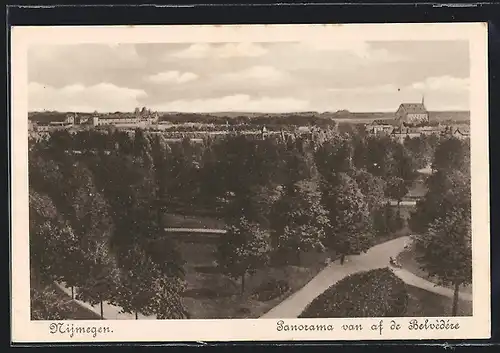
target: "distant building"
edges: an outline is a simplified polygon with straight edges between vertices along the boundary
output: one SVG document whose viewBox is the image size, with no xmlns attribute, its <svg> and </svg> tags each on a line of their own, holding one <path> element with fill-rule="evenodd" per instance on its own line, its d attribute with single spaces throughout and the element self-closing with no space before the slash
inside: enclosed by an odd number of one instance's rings
<svg viewBox="0 0 500 353">
<path fill-rule="evenodd" d="M 87 116 L 76 116 L 75 119 L 75 124 L 80 125 L 89 124 L 89 117 Z"/>
<path fill-rule="evenodd" d="M 404 142 L 405 138 L 414 138 L 422 136 L 422 131 L 421 133 L 420 128 L 412 128 L 404 127 L 400 126 L 402 127 L 395 127 L 391 133 L 390 135 L 394 138 L 398 140 L 402 143 Z"/>
<path fill-rule="evenodd" d="M 429 113 L 426 108 L 424 102 L 424 98 L 422 98 L 422 103 L 402 103 L 399 107 L 395 114 L 398 125 L 413 125 L 425 123 L 429 123 Z"/>
<path fill-rule="evenodd" d="M 126 125 L 133 124 L 138 124 L 140 119 L 134 116 L 121 115 L 117 114 L 113 114 L 113 115 L 102 116 L 97 118 L 97 124 L 93 124 L 96 126 L 113 125 L 128 124 Z"/>
<path fill-rule="evenodd" d="M 59 130 L 66 129 L 72 125 L 69 124 L 65 121 L 52 121 L 47 123 L 43 123 L 39 122 L 35 124 L 33 124 L 33 131 L 36 132 L 49 132 Z"/>
<path fill-rule="evenodd" d="M 470 131 L 467 130 L 462 128 L 463 129 L 458 128 L 453 132 L 453 136 L 460 139 L 465 139 L 470 137 Z"/>
<path fill-rule="evenodd" d="M 395 126 L 387 124 L 385 125 L 374 124 L 372 125 L 367 125 L 366 128 L 368 132 L 373 134 L 382 133 L 389 133 L 393 131 L 394 127 Z"/>
<path fill-rule="evenodd" d="M 64 122 L 67 125 L 71 125 L 75 124 L 75 115 L 72 114 L 68 114 L 65 119 Z"/>
<path fill-rule="evenodd" d="M 157 124 L 159 121 L 159 116 L 157 112 L 153 113 L 149 113 L 145 118 L 146 122 L 150 124 Z"/>
</svg>

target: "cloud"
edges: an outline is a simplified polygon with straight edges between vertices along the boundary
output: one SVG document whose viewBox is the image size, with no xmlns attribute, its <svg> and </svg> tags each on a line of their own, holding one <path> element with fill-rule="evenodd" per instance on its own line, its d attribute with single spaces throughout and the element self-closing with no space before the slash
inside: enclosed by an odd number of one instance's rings
<svg viewBox="0 0 500 353">
<path fill-rule="evenodd" d="M 134 44 L 86 44 L 64 45 L 36 46 L 30 48 L 28 59 L 31 66 L 42 69 L 46 66 L 48 67 L 69 66 L 81 68 L 101 68 L 105 69 L 116 68 L 129 68 L 144 67 L 146 63 L 146 59 L 139 55 Z"/>
<path fill-rule="evenodd" d="M 329 88 L 328 90 L 329 92 L 342 93 L 342 92 L 349 93 L 357 93 L 361 94 L 372 93 L 394 93 L 398 92 L 398 87 L 393 84 L 383 84 L 385 85 L 367 86 L 354 87 L 340 88 Z"/>
<path fill-rule="evenodd" d="M 240 43 L 212 44 L 213 43 L 198 43 L 192 44 L 187 48 L 171 54 L 173 56 L 179 58 L 223 58 L 246 57 L 259 57 L 269 52 L 262 46 L 254 43 L 246 42 L 242 42 Z"/>
<path fill-rule="evenodd" d="M 116 44 L 112 44 L 108 46 L 113 56 L 119 58 L 123 61 L 127 62 L 140 63 L 145 63 L 144 58 L 139 55 L 136 48 L 135 44 L 125 44 L 120 43 Z"/>
<path fill-rule="evenodd" d="M 236 94 L 217 98 L 186 100 L 178 100 L 156 105 L 152 107 L 155 110 L 169 112 L 212 112 L 235 111 L 270 112 L 286 112 L 306 110 L 308 107 L 309 101 L 286 97 L 282 98 L 271 98 L 269 97 L 255 98 L 245 94 Z"/>
<path fill-rule="evenodd" d="M 141 104 L 139 100 L 147 96 L 146 92 L 142 90 L 120 87 L 110 83 L 102 83 L 87 87 L 80 84 L 69 85 L 61 88 L 56 88 L 35 82 L 30 82 L 28 89 L 28 104 L 30 110 L 85 111 L 92 111 L 96 110 L 105 112 L 124 111 L 131 111 Z"/>
<path fill-rule="evenodd" d="M 411 94 L 413 95 L 428 91 L 432 91 L 444 94 L 450 94 L 467 93 L 469 86 L 469 78 L 457 78 L 449 76 L 442 76 L 440 77 L 431 77 L 419 82 L 416 82 L 412 84 L 400 86 L 393 84 L 388 84 L 369 86 L 348 87 L 340 88 L 330 88 L 326 91 L 338 94 L 390 94 L 396 94 L 400 95 Z"/>
<path fill-rule="evenodd" d="M 168 71 L 162 72 L 147 77 L 147 80 L 154 83 L 177 83 L 177 84 L 190 82 L 198 79 L 198 75 L 190 72 L 186 72 L 182 73 L 178 71 Z"/>
<path fill-rule="evenodd" d="M 417 82 L 411 85 L 413 88 L 419 90 L 444 91 L 465 91 L 469 89 L 469 78 L 458 78 L 450 76 L 441 76 L 439 77 L 431 77 L 421 82 Z"/>
<path fill-rule="evenodd" d="M 263 85 L 271 83 L 276 83 L 280 82 L 288 76 L 283 72 L 271 66 L 254 66 L 240 71 L 227 73 L 219 75 L 218 79 L 222 81 L 240 81 L 244 83 L 247 81 L 257 81 L 258 85 Z"/>
<path fill-rule="evenodd" d="M 320 40 L 314 40 L 300 43 L 310 50 L 318 52 L 334 52 L 351 54 L 361 59 L 378 62 L 395 62 L 405 60 L 405 57 L 392 53 L 385 49 L 380 48 L 378 49 L 373 48 L 368 42 L 359 40 L 340 41 L 336 40 L 329 41 L 324 39 Z"/>
</svg>

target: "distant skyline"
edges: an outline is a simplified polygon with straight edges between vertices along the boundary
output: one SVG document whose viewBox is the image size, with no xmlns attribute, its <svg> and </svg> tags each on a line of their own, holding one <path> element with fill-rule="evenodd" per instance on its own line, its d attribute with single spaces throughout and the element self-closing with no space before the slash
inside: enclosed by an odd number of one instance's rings
<svg viewBox="0 0 500 353">
<path fill-rule="evenodd" d="M 469 110 L 469 50 L 467 41 L 393 41 L 373 42 L 331 41 L 320 42 L 141 44 L 87 44 L 31 47 L 28 56 L 28 107 L 30 111 L 53 110 L 61 111 L 98 112 L 132 111 L 137 107 L 145 106 L 155 111 L 170 112 L 266 112 L 270 113 L 306 111 L 331 112 L 344 109 L 354 112 L 394 112 L 401 103 L 419 103 L 424 95 L 427 108 L 432 111 L 455 110 Z"/>
</svg>

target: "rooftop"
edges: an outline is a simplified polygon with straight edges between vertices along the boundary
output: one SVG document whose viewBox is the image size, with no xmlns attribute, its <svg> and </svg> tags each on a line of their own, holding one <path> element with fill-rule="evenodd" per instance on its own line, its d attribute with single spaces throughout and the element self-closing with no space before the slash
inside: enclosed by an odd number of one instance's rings
<svg viewBox="0 0 500 353">
<path fill-rule="evenodd" d="M 400 109 L 402 109 L 407 113 L 414 113 L 418 114 L 423 113 L 428 113 L 428 112 L 423 103 L 403 103 L 400 105 Z"/>
</svg>

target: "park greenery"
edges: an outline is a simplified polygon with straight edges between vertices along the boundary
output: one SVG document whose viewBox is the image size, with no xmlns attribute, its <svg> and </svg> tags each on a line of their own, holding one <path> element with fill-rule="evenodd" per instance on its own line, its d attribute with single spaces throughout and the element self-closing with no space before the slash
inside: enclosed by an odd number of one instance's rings
<svg viewBox="0 0 500 353">
<path fill-rule="evenodd" d="M 415 243 L 416 259 L 420 266 L 431 277 L 437 279 L 437 283 L 443 285 L 452 285 L 454 292 L 452 315 L 456 315 L 458 310 L 459 294 L 460 286 L 470 284 L 472 280 L 471 199 L 470 162 L 470 150 L 469 141 L 462 141 L 455 139 L 445 139 L 436 148 L 432 165 L 434 172 L 427 180 L 428 193 L 418 202 L 410 220 L 411 229 L 419 234 Z"/>
<path fill-rule="evenodd" d="M 328 252 L 339 255 L 342 263 L 347 256 L 364 252 L 377 243 L 377 239 L 400 230 L 404 224 L 398 206 L 417 177 L 417 170 L 431 163 L 435 172 L 426 180 L 430 191 L 419 203 L 410 220 L 410 228 L 419 234 L 419 260 L 429 274 L 454 285 L 470 282 L 470 184 L 467 142 L 437 135 L 408 138 L 401 143 L 387 136 L 368 135 L 356 127 L 346 133 L 330 126 L 307 134 L 242 135 L 237 133 L 204 137 L 202 143 L 194 143 L 188 139 L 170 143 L 162 134 L 136 129 L 133 133 L 117 130 L 54 131 L 45 139 L 29 140 L 29 200 L 30 262 L 33 286 L 37 296 L 56 281 L 77 289 L 76 298 L 92 304 L 113 303 L 132 315 L 152 315 L 162 319 L 189 319 L 189 311 L 182 301 L 186 287 L 185 260 L 175 241 L 164 234 L 164 214 L 171 213 L 213 216 L 224 220 L 227 232 L 218 240 L 215 257 L 217 265 L 224 274 L 239 281 L 243 294 L 246 278 L 269 265 L 300 264 L 302 253 L 309 251 Z M 49 310 L 37 304 L 35 317 L 42 319 Z M 396 212 L 388 203 L 391 199 L 399 202 Z M 382 271 L 383 283 L 393 283 Z"/>
<path fill-rule="evenodd" d="M 408 303 L 408 295 L 405 283 L 394 274 L 388 268 L 382 268 L 358 273 L 347 276 L 328 289 L 309 304 L 300 317 L 305 318 L 338 318 L 385 317 L 393 317 L 404 316 Z"/>
</svg>

